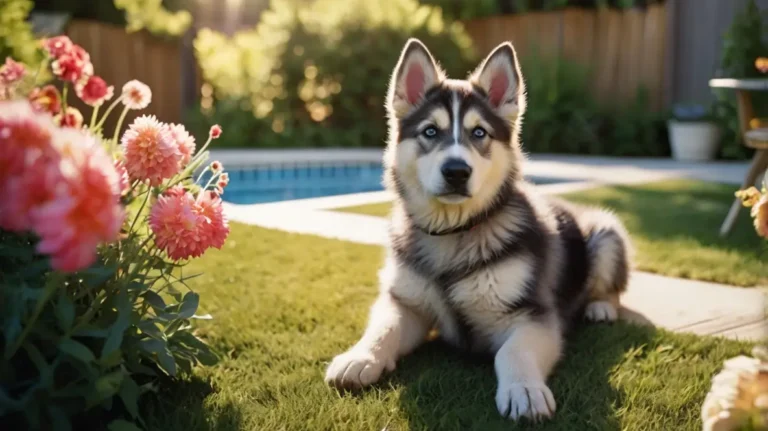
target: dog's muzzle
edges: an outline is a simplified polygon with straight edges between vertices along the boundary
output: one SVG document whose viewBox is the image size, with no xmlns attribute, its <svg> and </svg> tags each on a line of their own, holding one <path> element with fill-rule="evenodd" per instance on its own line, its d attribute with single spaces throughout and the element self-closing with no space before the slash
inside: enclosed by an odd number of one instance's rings
<svg viewBox="0 0 768 431">
<path fill-rule="evenodd" d="M 463 194 L 467 194 L 467 184 L 472 172 L 472 168 L 464 161 L 460 159 L 449 159 L 441 166 L 441 171 L 449 193 Z"/>
</svg>

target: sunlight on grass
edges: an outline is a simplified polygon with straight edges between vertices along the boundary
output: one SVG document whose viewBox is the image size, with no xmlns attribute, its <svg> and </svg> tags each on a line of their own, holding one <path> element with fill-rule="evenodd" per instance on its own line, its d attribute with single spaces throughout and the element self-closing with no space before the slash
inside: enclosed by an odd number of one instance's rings
<svg viewBox="0 0 768 431">
<path fill-rule="evenodd" d="M 748 287 L 768 284 L 768 266 L 764 263 L 768 256 L 768 245 L 755 234 L 749 215 L 749 209 L 743 209 L 730 235 L 725 238 L 718 237 L 719 228 L 734 198 L 734 186 L 686 180 L 671 180 L 630 187 L 626 186 L 603 187 L 571 194 L 563 195 L 569 200 L 585 204 L 602 206 L 616 212 L 625 223 L 632 236 L 637 253 L 636 265 L 637 269 L 669 276 L 715 282 Z M 341 211 L 386 217 L 391 207 L 390 203 L 370 205 L 337 209 Z"/>
<path fill-rule="evenodd" d="M 427 345 L 399 363 L 396 372 L 370 390 L 341 396 L 323 383 L 322 377 L 329 360 L 356 341 L 364 327 L 368 310 L 376 294 L 376 273 L 384 256 L 382 248 L 233 224 L 231 238 L 221 251 L 212 250 L 189 267 L 205 273 L 190 284 L 203 297 L 201 313 L 211 313 L 215 320 L 203 322 L 201 332 L 225 357 L 220 365 L 197 371 L 196 377 L 185 383 L 171 386 L 144 403 L 148 428 L 176 431 L 198 430 L 396 430 L 459 429 L 498 430 L 517 429 L 498 415 L 494 402 L 495 380 L 491 361 L 471 361 L 438 344 Z M 727 358 L 750 351 L 748 344 L 669 333 L 623 324 L 589 326 L 577 331 L 551 383 L 558 407 L 556 418 L 531 429 L 562 430 L 598 429 L 657 430 L 700 430 L 699 411 L 711 377 Z"/>
</svg>

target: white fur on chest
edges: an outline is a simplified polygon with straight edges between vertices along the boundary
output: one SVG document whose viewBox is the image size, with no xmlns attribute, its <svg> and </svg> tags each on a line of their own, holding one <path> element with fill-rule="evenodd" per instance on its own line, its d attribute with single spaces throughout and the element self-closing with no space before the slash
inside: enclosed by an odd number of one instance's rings
<svg viewBox="0 0 768 431">
<path fill-rule="evenodd" d="M 525 289 L 533 276 L 533 267 L 528 257 L 517 257 L 504 260 L 489 267 L 481 269 L 454 285 L 449 292 L 448 299 L 455 308 L 464 315 L 475 330 L 489 339 L 493 344 L 506 338 L 515 319 L 520 316 L 509 306 L 515 304 L 527 293 Z"/>
<path fill-rule="evenodd" d="M 477 271 L 454 285 L 447 292 L 394 258 L 389 258 L 380 274 L 382 288 L 388 291 L 406 305 L 430 316 L 443 337 L 450 341 L 459 339 L 454 309 L 463 315 L 476 331 L 494 346 L 498 346 L 507 337 L 514 322 L 520 316 L 510 310 L 509 305 L 518 302 L 526 293 L 526 286 L 534 275 L 530 257 L 516 257 L 507 259 Z"/>
</svg>

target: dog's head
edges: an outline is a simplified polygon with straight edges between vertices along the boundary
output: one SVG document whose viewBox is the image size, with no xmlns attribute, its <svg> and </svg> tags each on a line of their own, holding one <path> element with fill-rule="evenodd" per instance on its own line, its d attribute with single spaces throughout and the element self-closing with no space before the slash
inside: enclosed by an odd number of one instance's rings
<svg viewBox="0 0 768 431">
<path fill-rule="evenodd" d="M 387 183 L 418 211 L 437 212 L 454 212 L 465 215 L 458 218 L 470 217 L 488 205 L 505 182 L 518 177 L 522 158 L 518 141 L 520 120 L 525 108 L 524 84 L 515 51 L 511 43 L 504 43 L 495 48 L 466 80 L 447 79 L 426 47 L 417 39 L 410 39 L 404 47 L 393 74 L 386 103 L 389 116 L 390 140 L 385 158 L 388 174 Z"/>
</svg>

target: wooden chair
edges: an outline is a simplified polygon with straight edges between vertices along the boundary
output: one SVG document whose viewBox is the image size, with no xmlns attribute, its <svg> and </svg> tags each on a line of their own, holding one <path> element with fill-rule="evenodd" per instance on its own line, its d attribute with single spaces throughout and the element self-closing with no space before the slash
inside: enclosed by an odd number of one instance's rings
<svg viewBox="0 0 768 431">
<path fill-rule="evenodd" d="M 756 150 L 749 168 L 742 184 L 741 190 L 754 186 L 759 178 L 768 168 L 768 126 L 763 125 L 761 120 L 755 118 L 750 93 L 756 91 L 768 91 L 768 79 L 710 79 L 710 88 L 725 88 L 735 90 L 737 98 L 740 129 L 745 146 Z M 725 236 L 730 232 L 742 206 L 740 199 L 736 197 L 720 229 L 720 235 Z"/>
</svg>

